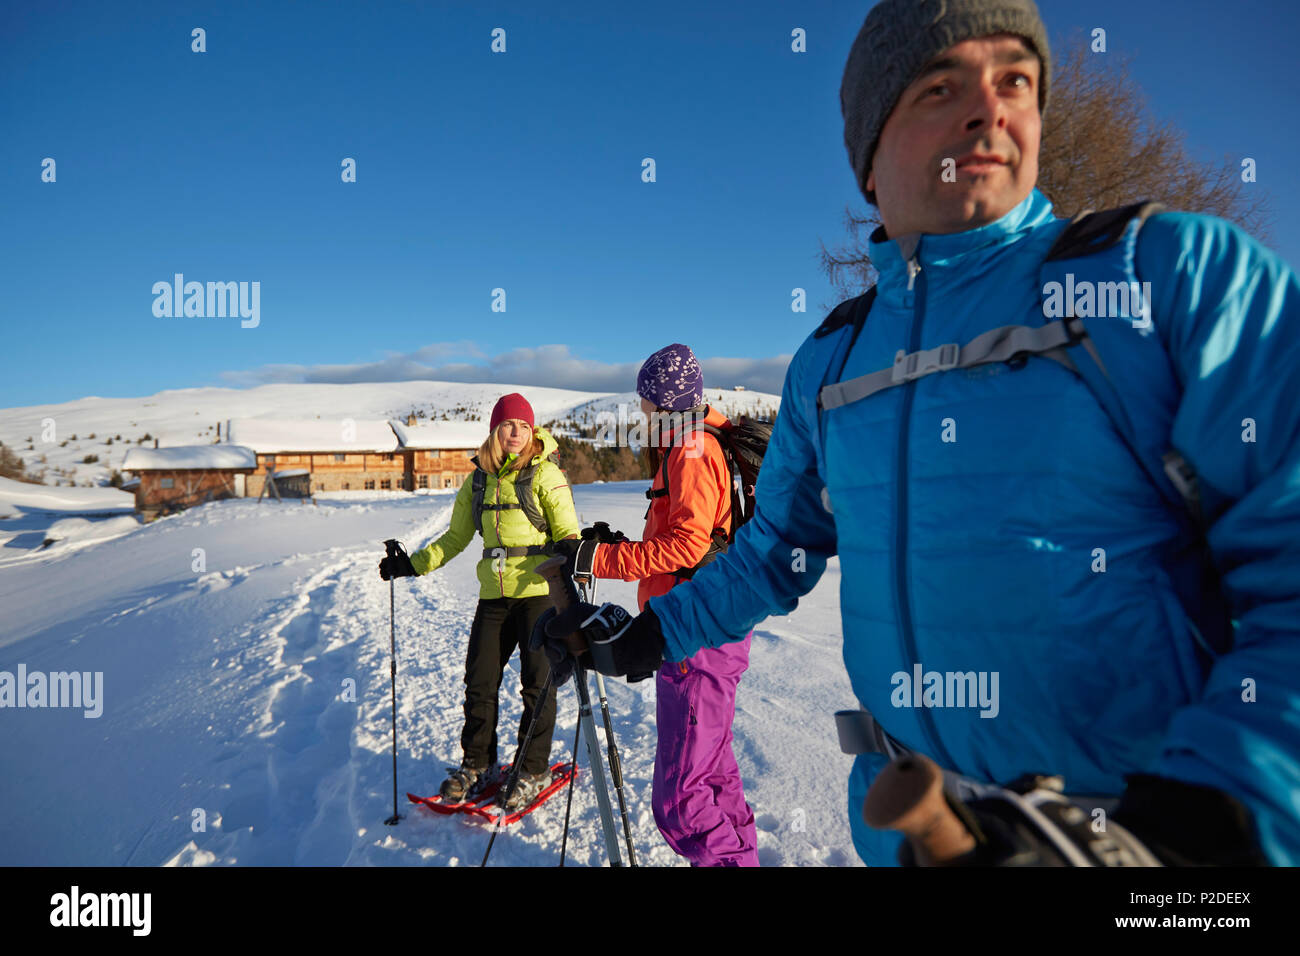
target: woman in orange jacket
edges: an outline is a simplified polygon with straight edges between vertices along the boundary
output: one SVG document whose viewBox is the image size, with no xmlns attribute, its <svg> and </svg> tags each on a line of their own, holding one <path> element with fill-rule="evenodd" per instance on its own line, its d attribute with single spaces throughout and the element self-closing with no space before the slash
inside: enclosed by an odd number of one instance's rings
<svg viewBox="0 0 1300 956">
<path fill-rule="evenodd" d="M 701 423 L 720 428 L 730 425 L 725 415 L 703 404 L 703 379 L 698 361 L 687 346 L 674 343 L 652 354 L 638 373 L 637 391 L 660 447 L 649 447 L 654 476 L 642 541 L 585 542 L 576 557 L 575 569 L 599 577 L 639 581 L 638 604 L 643 611 L 649 598 L 663 594 L 716 554 L 730 532 L 732 474 L 717 438 L 691 425 Z M 758 866 L 754 814 L 745 800 L 741 778 L 731 746 L 737 684 L 747 666 L 751 634 L 742 641 L 702 650 L 688 661 L 663 664 L 656 678 L 658 738 L 652 796 L 655 819 L 664 838 L 675 851 L 699 866 Z M 677 418 L 681 421 L 665 435 L 657 429 Z"/>
</svg>

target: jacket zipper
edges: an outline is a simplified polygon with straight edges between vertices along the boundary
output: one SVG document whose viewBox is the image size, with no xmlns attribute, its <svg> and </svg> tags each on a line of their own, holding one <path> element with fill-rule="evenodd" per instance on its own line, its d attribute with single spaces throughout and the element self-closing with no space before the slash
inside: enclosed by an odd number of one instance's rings
<svg viewBox="0 0 1300 956">
<path fill-rule="evenodd" d="M 499 507 L 500 503 L 501 478 L 500 472 L 497 476 L 495 491 L 496 498 L 494 503 L 498 506 L 494 511 L 494 524 L 499 547 L 504 548 L 500 532 L 500 518 L 501 512 Z M 504 574 L 505 558 L 503 557 L 497 564 L 498 581 L 501 597 L 505 599 L 504 580 Z"/>
<path fill-rule="evenodd" d="M 907 665 L 919 662 L 907 584 L 908 559 L 909 503 L 908 469 L 910 420 L 916 382 L 910 381 L 903 384 L 904 390 L 898 446 L 897 471 L 897 492 L 898 508 L 896 542 L 896 585 L 903 656 Z M 908 291 L 913 291 L 917 278 L 921 276 L 921 283 L 915 290 L 914 314 L 908 352 L 919 351 L 925 304 L 925 283 L 918 255 L 914 254 L 908 261 Z M 956 770 L 955 763 L 940 741 L 933 715 L 922 705 L 919 716 L 919 723 L 933 755 L 945 769 Z"/>
</svg>

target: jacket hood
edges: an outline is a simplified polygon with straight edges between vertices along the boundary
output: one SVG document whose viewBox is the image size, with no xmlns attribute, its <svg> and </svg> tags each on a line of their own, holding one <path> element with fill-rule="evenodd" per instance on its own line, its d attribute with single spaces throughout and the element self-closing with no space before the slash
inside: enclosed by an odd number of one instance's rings
<svg viewBox="0 0 1300 956">
<path fill-rule="evenodd" d="M 542 452 L 531 460 L 534 465 L 539 463 L 547 458 L 558 450 L 558 444 L 555 438 L 544 427 L 538 426 L 534 428 L 534 435 L 542 441 Z"/>
</svg>

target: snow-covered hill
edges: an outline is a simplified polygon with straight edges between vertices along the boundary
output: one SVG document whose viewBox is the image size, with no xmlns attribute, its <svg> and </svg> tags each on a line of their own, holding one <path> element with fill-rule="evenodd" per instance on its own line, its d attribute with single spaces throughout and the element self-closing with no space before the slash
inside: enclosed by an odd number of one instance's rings
<svg viewBox="0 0 1300 956">
<path fill-rule="evenodd" d="M 171 390 L 140 398 L 116 399 L 89 397 L 65 403 L 0 409 L 0 440 L 22 459 L 29 474 L 46 470 L 46 484 L 98 485 L 107 481 L 114 469 L 120 470 L 127 448 L 157 441 L 163 447 L 209 443 L 216 440 L 218 424 L 231 419 L 403 419 L 412 412 L 427 420 L 450 419 L 482 422 L 484 434 L 492 406 L 503 393 L 520 392 L 531 402 L 539 423 L 568 422 L 594 424 L 602 412 L 617 418 L 620 403 L 630 412 L 640 404 L 635 393 L 600 393 L 528 386 L 413 381 L 397 383 L 319 384 L 275 384 L 246 389 L 202 388 Z M 756 392 L 709 389 L 705 399 L 731 414 L 778 409 L 780 397 Z"/>
<path fill-rule="evenodd" d="M 84 716 L 91 707 L 0 709 L 0 865 L 321 864 L 465 865 L 479 862 L 490 834 L 480 826 L 404 806 L 401 825 L 384 827 L 392 803 L 389 676 L 389 586 L 376 574 L 384 538 L 396 536 L 414 550 L 446 528 L 452 499 L 447 494 L 374 493 L 322 498 L 319 505 L 232 500 L 211 503 L 145 526 L 130 518 L 44 549 L 30 537 L 5 542 L 0 580 L 0 671 L 103 673 L 97 717 Z M 734 746 L 760 829 L 759 856 L 765 865 L 856 865 L 848 830 L 845 785 L 850 760 L 836 748 L 832 712 L 855 704 L 840 660 L 839 563 L 835 562 L 794 614 L 760 624 L 738 699 Z M 431 794 L 459 756 L 463 654 L 477 595 L 473 556 L 467 552 L 430 576 L 395 582 L 400 790 Z M 639 855 L 645 864 L 680 864 L 655 829 L 648 802 L 655 740 L 653 682 L 608 684 Z M 497 865 L 555 865 L 564 810 L 558 799 L 504 832 L 492 853 Z M 644 509 L 643 483 L 576 486 L 574 495 L 584 524 L 604 519 L 636 536 Z M 590 779 L 583 773 L 575 797 L 568 858 L 576 865 L 601 865 L 605 857 Z M 520 714 L 515 663 L 503 682 L 501 725 L 505 758 Z M 553 759 L 567 759 L 574 732 L 575 694 L 562 688 Z M 635 584 L 601 581 L 600 597 L 633 606 Z M 153 429 L 173 421 L 160 413 L 137 427 Z M 196 421 L 216 421 L 212 405 Z"/>
</svg>

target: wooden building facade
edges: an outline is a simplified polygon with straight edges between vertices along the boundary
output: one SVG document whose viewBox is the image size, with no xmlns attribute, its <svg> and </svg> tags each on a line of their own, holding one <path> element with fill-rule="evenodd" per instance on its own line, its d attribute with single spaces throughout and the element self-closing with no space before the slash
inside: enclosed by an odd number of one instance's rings
<svg viewBox="0 0 1300 956">
<path fill-rule="evenodd" d="M 226 422 L 227 441 L 251 449 L 256 459 L 255 472 L 247 478 L 245 495 L 261 496 L 267 470 L 305 469 L 309 472 L 311 492 L 363 490 L 426 490 L 458 488 L 474 470 L 472 459 L 486 429 L 481 424 L 461 422 L 414 423 L 345 420 L 338 422 L 242 419 Z"/>
<path fill-rule="evenodd" d="M 134 490 L 136 509 L 147 520 L 210 501 L 247 495 L 247 484 L 256 466 L 255 455 L 248 449 L 231 445 L 207 445 L 160 448 L 129 448 L 123 461 L 122 470 L 134 472 L 138 479 Z"/>
</svg>

